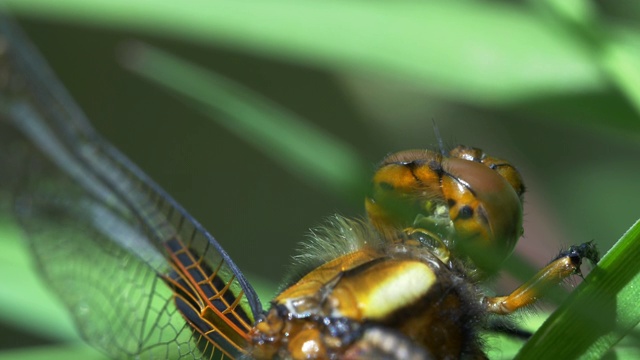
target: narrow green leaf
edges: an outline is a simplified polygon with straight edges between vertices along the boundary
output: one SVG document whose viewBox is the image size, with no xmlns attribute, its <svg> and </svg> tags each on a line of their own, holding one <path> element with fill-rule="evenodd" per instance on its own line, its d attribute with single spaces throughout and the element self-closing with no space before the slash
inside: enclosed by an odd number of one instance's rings
<svg viewBox="0 0 640 360">
<path fill-rule="evenodd" d="M 640 42 L 640 38 L 635 37 L 632 43 L 621 37 L 611 41 L 605 47 L 603 51 L 602 60 L 603 67 L 608 73 L 610 77 L 617 85 L 634 107 L 639 115 L 640 113 L 640 60 L 640 53 L 639 48 Z"/>
<path fill-rule="evenodd" d="M 129 69 L 151 81 L 196 103 L 201 111 L 219 124 L 259 149 L 296 176 L 302 176 L 310 183 L 328 187 L 333 191 L 360 198 L 361 190 L 368 171 L 366 164 L 352 147 L 323 130 L 249 89 L 216 73 L 187 62 L 167 53 L 142 44 L 131 44 L 126 52 L 125 63 Z"/>
<path fill-rule="evenodd" d="M 547 0 L 536 3 L 538 6 L 549 10 L 568 32 L 573 32 L 576 36 L 576 41 L 580 41 L 593 49 L 601 69 L 626 97 L 634 107 L 637 113 L 640 114 L 640 66 L 638 46 L 640 39 L 638 33 L 619 27 L 608 27 L 598 15 L 594 5 L 590 2 L 582 0 L 563 1 L 559 0 Z"/>
<path fill-rule="evenodd" d="M 640 252 L 640 220 L 632 226 L 603 258 L 585 280 L 534 335 L 527 343 L 519 354 L 517 359 L 539 359 L 552 358 L 571 359 L 576 358 L 599 359 L 614 345 L 640 323 L 640 308 L 638 304 L 640 297 L 640 263 L 636 257 Z"/>
<path fill-rule="evenodd" d="M 593 52 L 569 33 L 560 31 L 534 11 L 496 3 L 490 4 L 470 1 L 446 3 L 437 2 L 297 1 L 268 0 L 235 2 L 221 1 L 157 1 L 95 0 L 90 2 L 79 0 L 6 0 L 10 8 L 21 14 L 69 20 L 89 25 L 114 27 L 237 49 L 317 67 L 372 76 L 386 76 L 399 79 L 439 94 L 475 103 L 503 104 L 534 97 L 603 90 L 607 85 L 597 67 Z"/>
</svg>

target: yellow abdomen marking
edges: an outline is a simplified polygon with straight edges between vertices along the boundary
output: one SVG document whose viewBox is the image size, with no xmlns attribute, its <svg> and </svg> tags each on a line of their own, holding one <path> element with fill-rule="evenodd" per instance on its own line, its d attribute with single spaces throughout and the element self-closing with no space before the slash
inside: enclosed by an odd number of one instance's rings
<svg viewBox="0 0 640 360">
<path fill-rule="evenodd" d="M 382 319 L 395 311 L 416 301 L 427 293 L 436 280 L 436 276 L 431 268 L 423 262 L 412 260 L 389 259 L 372 265 L 364 264 L 361 269 L 355 269 L 351 272 L 345 273 L 341 280 L 337 283 L 329 299 L 337 304 L 334 316 L 343 316 L 357 320 L 368 319 Z"/>
</svg>

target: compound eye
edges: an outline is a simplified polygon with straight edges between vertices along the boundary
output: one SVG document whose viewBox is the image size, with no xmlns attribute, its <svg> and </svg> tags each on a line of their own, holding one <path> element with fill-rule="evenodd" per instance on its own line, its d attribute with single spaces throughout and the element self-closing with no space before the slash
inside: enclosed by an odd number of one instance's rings
<svg viewBox="0 0 640 360">
<path fill-rule="evenodd" d="M 440 199 L 440 161 L 442 157 L 440 154 L 426 150 L 410 150 L 391 154 L 385 158 L 376 172 L 373 178 L 371 190 L 365 201 L 367 214 L 373 225 L 382 232 L 394 232 L 407 226 L 411 226 L 418 214 L 428 216 L 432 215 L 436 203 L 435 199 Z"/>
<path fill-rule="evenodd" d="M 480 149 L 463 145 L 459 145 L 449 151 L 449 156 L 466 160 L 470 161 L 481 162 L 482 156 L 483 158 L 484 152 Z"/>
<path fill-rule="evenodd" d="M 458 158 L 448 158 L 443 161 L 444 175 L 442 179 L 442 190 L 449 206 L 449 214 L 455 229 L 455 249 L 464 251 L 476 264 L 480 268 L 488 273 L 496 271 L 504 259 L 510 254 L 521 234 L 522 224 L 522 206 L 519 196 L 509 182 L 497 172 L 478 162 L 470 161 Z"/>
<path fill-rule="evenodd" d="M 477 148 L 460 145 L 450 151 L 449 154 L 452 158 L 457 158 L 470 161 L 479 162 L 499 173 L 514 189 L 522 201 L 523 195 L 525 191 L 524 183 L 520 174 L 516 168 L 510 163 L 504 160 L 487 155 L 483 150 Z"/>
</svg>

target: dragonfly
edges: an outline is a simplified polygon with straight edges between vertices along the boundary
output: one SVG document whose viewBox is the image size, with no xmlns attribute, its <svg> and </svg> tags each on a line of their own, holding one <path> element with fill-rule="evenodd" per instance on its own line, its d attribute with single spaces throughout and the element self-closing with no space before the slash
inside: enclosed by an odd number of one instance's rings
<svg viewBox="0 0 640 360">
<path fill-rule="evenodd" d="M 448 151 L 412 150 L 390 154 L 379 164 L 364 204 L 369 222 L 352 220 L 336 216 L 307 248 L 313 255 L 305 257 L 301 276 L 288 282 L 266 312 L 252 286 L 215 238 L 167 193 L 118 150 L 96 133 L 85 116 L 16 24 L 4 18 L 0 22 L 0 31 L 4 44 L 0 58 L 0 165 L 13 171 L 0 175 L 0 186 L 14 192 L 14 211 L 29 240 L 43 277 L 67 307 L 86 341 L 115 358 L 160 359 L 234 359 L 242 357 L 308 359 L 364 359 L 368 358 L 411 359 L 486 357 L 477 333 L 479 329 L 506 329 L 504 321 L 490 323 L 491 315 L 507 315 L 535 302 L 550 286 L 571 275 L 579 274 L 583 258 L 597 264 L 599 256 L 593 242 L 569 247 L 530 280 L 507 296 L 488 296 L 474 284 L 496 272 L 522 234 L 523 181 L 515 167 L 476 148 L 459 146 Z"/>
</svg>

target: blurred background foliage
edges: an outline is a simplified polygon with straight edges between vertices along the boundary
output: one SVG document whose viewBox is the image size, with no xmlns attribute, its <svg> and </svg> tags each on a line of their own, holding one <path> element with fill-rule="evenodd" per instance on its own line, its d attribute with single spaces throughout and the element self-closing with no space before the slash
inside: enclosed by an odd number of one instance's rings
<svg viewBox="0 0 640 360">
<path fill-rule="evenodd" d="M 336 212 L 350 216 L 363 216 L 361 196 L 369 173 L 386 153 L 396 150 L 437 146 L 432 123 L 436 122 L 446 143 L 476 146 L 516 164 L 524 176 L 528 189 L 525 205 L 525 235 L 515 251 L 539 268 L 564 246 L 594 239 L 604 253 L 637 218 L 640 142 L 640 5 L 633 2 L 578 1 L 540 1 L 384 2 L 350 1 L 334 2 L 261 0 L 232 3 L 213 1 L 156 1 L 6 0 L 38 48 L 99 131 L 141 167 L 209 229 L 253 282 L 276 284 L 309 228 Z M 297 116 L 305 125 L 294 130 L 261 134 L 266 125 L 249 116 L 254 130 L 234 126 L 225 110 L 203 113 L 201 104 L 175 95 L 133 75 L 118 62 L 125 40 L 142 40 L 239 83 Z M 270 153 L 276 139 L 308 147 L 314 156 L 343 166 L 336 174 L 353 173 L 353 182 L 331 182 L 288 157 L 286 147 Z M 26 339 L 9 313 L 0 346 L 13 349 L 22 346 L 15 338 Z M 12 281 L 11 264 L 0 274 L 1 292 L 24 292 L 33 300 L 23 281 Z M 329 148 L 314 148 L 308 133 L 321 134 Z M 343 167 L 352 163 L 326 150 L 341 148 L 346 158 L 358 160 L 353 169 Z M 507 279 L 499 291 L 506 292 L 516 283 Z M 18 258 L 7 254 L 6 264 Z M 295 145 L 289 152 L 298 155 Z"/>
</svg>

